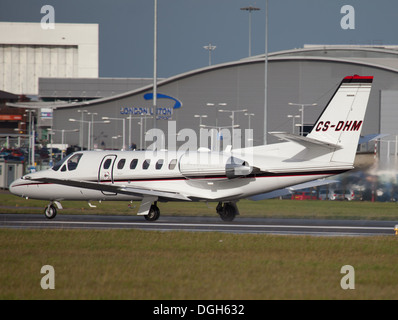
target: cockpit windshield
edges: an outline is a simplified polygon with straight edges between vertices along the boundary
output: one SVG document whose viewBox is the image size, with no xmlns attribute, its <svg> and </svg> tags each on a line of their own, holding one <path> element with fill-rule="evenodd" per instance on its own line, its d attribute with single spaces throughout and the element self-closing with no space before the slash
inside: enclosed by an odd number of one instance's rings
<svg viewBox="0 0 398 320">
<path fill-rule="evenodd" d="M 56 171 L 60 170 L 59 169 L 68 158 L 69 157 L 66 157 L 60 160 L 57 163 L 56 162 L 52 168 L 52 170 Z"/>
<path fill-rule="evenodd" d="M 62 167 L 61 171 L 67 171 L 65 170 L 71 171 L 76 169 L 80 160 L 82 156 L 81 152 L 76 154 L 71 155 L 73 156 L 67 157 L 57 162 L 52 168 L 55 171 L 57 171 Z"/>
</svg>

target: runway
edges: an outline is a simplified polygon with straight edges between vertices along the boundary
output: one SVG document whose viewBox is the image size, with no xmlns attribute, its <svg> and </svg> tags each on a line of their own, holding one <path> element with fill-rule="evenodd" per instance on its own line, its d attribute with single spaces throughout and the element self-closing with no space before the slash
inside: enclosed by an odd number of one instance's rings
<svg viewBox="0 0 398 320">
<path fill-rule="evenodd" d="M 361 236 L 384 235 L 395 235 L 394 227 L 398 222 L 392 221 L 338 220 L 304 219 L 290 219 L 258 218 L 238 217 L 232 222 L 223 222 L 217 217 L 189 217 L 161 216 L 157 222 L 147 222 L 142 216 L 89 215 L 65 215 L 59 214 L 54 220 L 49 220 L 40 214 L 0 214 L 0 228 L 35 229 L 134 229 L 164 231 L 216 232 L 294 235 L 335 236 Z"/>
</svg>

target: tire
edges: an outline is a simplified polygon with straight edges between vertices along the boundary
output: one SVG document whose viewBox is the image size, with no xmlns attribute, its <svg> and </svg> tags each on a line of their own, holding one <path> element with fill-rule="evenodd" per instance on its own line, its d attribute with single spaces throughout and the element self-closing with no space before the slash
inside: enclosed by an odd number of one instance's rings
<svg viewBox="0 0 398 320">
<path fill-rule="evenodd" d="M 225 203 L 225 204 L 222 211 L 220 212 L 219 213 L 220 217 L 223 221 L 230 222 L 234 220 L 237 213 L 234 205 L 228 204 L 230 203 Z"/>
<path fill-rule="evenodd" d="M 45 217 L 49 219 L 54 219 L 57 214 L 57 208 L 52 204 L 51 204 L 45 208 L 44 213 Z"/>
<path fill-rule="evenodd" d="M 154 205 L 152 205 L 149 211 L 148 215 L 146 215 L 144 216 L 147 221 L 155 221 L 159 219 L 160 215 L 160 211 L 158 207 Z"/>
</svg>

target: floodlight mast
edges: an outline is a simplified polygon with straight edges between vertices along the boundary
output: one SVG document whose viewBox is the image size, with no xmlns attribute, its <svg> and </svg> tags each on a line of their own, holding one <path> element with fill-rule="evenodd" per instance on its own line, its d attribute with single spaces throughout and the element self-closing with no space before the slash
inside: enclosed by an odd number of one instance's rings
<svg viewBox="0 0 398 320">
<path fill-rule="evenodd" d="M 267 143 L 268 125 L 267 127 L 268 106 L 267 104 L 268 100 L 268 0 L 266 0 L 265 5 L 265 59 L 264 80 L 264 84 L 265 82 L 264 89 L 264 121 L 263 125 L 264 129 L 263 134 L 263 144 L 266 145 Z"/>
<path fill-rule="evenodd" d="M 157 126 L 157 0 L 154 0 L 154 42 L 153 63 L 153 116 L 154 114 L 153 121 L 153 126 L 155 130 Z"/>
<path fill-rule="evenodd" d="M 252 11 L 259 11 L 260 9 L 261 8 L 254 7 L 250 5 L 251 6 L 240 8 L 240 10 L 248 11 L 249 13 L 249 52 L 249 57 L 251 57 L 251 32 L 252 22 L 251 17 Z"/>
<path fill-rule="evenodd" d="M 211 56 L 211 52 L 215 50 L 216 48 L 216 46 L 211 45 L 211 43 L 208 44 L 210 45 L 204 46 L 203 47 L 203 48 L 209 51 L 209 65 L 210 67 L 212 63 Z"/>
</svg>

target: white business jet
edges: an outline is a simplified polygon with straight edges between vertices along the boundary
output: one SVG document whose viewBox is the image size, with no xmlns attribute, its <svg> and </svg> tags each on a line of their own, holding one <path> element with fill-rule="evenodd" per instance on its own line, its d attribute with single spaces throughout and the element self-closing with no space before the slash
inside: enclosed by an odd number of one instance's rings
<svg viewBox="0 0 398 320">
<path fill-rule="evenodd" d="M 61 200 L 103 201 L 112 200 L 141 201 L 137 215 L 143 215 L 149 222 L 159 219 L 160 212 L 157 203 L 171 201 L 191 201 L 218 202 L 216 211 L 224 221 L 232 221 L 239 212 L 235 203 L 240 199 L 253 197 L 281 189 L 345 172 L 352 169 L 367 106 L 373 78 L 354 75 L 344 78 L 331 99 L 316 122 L 312 130 L 306 137 L 282 132 L 271 132 L 277 137 L 286 141 L 274 144 L 229 150 L 221 152 L 201 151 L 179 153 L 175 151 L 85 151 L 73 153 L 50 169 L 28 174 L 13 182 L 10 187 L 11 193 L 27 198 L 50 200 L 49 205 L 45 209 L 45 216 L 50 219 L 55 217 L 58 209 L 62 209 Z"/>
</svg>

